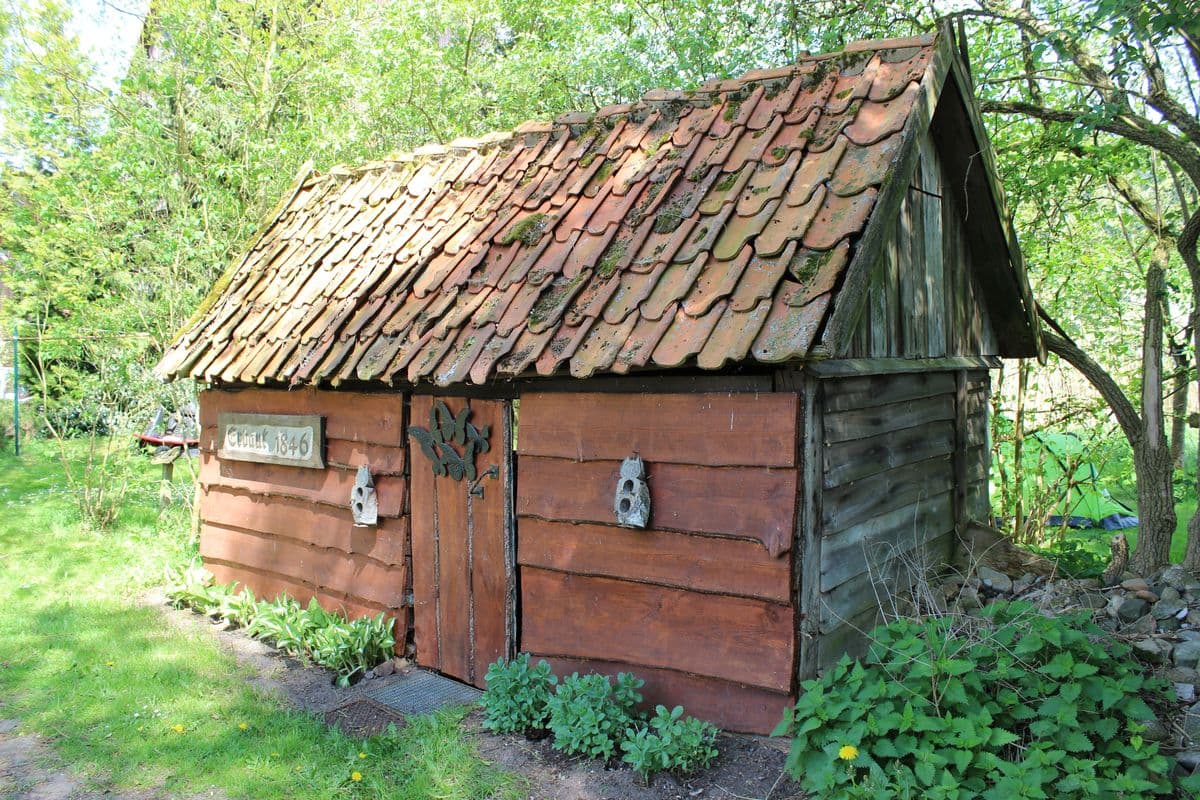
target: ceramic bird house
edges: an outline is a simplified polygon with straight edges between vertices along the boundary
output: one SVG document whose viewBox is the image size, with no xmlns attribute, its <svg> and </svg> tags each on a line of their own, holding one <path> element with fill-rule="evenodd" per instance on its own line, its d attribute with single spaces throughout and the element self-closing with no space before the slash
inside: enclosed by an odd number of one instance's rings
<svg viewBox="0 0 1200 800">
<path fill-rule="evenodd" d="M 651 509 L 649 488 L 646 480 L 644 463 L 639 456 L 632 456 L 625 459 L 621 464 L 614 504 L 614 510 L 618 524 L 622 526 L 643 529 L 648 525 Z"/>
<path fill-rule="evenodd" d="M 351 508 L 355 527 L 361 527 L 375 526 L 378 522 L 378 500 L 368 465 L 358 467 L 355 483 L 352 490 L 351 503 Z"/>
</svg>

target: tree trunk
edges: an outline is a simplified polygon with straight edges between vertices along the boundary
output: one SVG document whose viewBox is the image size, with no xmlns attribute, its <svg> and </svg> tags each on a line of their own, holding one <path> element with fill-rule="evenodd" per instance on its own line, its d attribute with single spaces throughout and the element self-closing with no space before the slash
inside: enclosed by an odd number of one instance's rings
<svg viewBox="0 0 1200 800">
<path fill-rule="evenodd" d="M 1181 470 L 1184 465 L 1189 395 L 1190 391 L 1190 364 L 1185 347 L 1175 345 L 1173 340 L 1172 347 L 1172 357 L 1174 365 L 1174 372 L 1172 378 L 1172 409 L 1170 445 L 1173 465 Z"/>
<path fill-rule="evenodd" d="M 1028 367 L 1025 359 L 1019 359 L 1017 364 L 1018 384 L 1013 425 L 1013 437 L 1014 535 L 1018 542 L 1028 542 L 1026 527 L 1024 493 L 1024 413 L 1028 382 Z"/>
<path fill-rule="evenodd" d="M 1164 334 L 1163 301 L 1166 292 L 1165 277 L 1167 251 L 1160 239 L 1151 257 L 1146 274 L 1143 329 L 1141 417 L 1142 433 L 1133 444 L 1138 500 L 1139 529 L 1138 540 L 1130 561 L 1131 567 L 1138 574 L 1147 575 L 1169 564 L 1171 543 L 1176 523 L 1173 489 L 1173 459 L 1166 435 L 1163 402 L 1163 376 L 1162 371 Z"/>
</svg>

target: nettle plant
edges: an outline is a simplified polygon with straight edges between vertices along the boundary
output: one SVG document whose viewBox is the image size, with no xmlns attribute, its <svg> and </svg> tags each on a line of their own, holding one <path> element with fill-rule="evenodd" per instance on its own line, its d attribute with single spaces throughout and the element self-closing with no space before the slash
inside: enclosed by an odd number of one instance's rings
<svg viewBox="0 0 1200 800">
<path fill-rule="evenodd" d="M 774 733 L 794 737 L 786 769 L 810 794 L 831 800 L 886 797 L 968 800 L 1131 798 L 1171 794 L 1170 763 L 1143 735 L 1153 714 L 1141 696 L 1163 695 L 1165 684 L 1140 673 L 1125 646 L 1112 640 L 1083 613 L 1055 618 L 1043 617 L 1028 603 L 996 603 L 975 616 L 901 620 L 878 629 L 864 664 L 845 659 L 817 680 L 804 682 L 802 695 Z"/>
<path fill-rule="evenodd" d="M 532 666 L 530 653 L 520 653 L 512 662 L 502 658 L 489 666 L 485 678 L 487 688 L 481 699 L 484 712 L 483 727 L 497 733 L 532 733 L 546 729 L 550 717 L 549 702 L 557 681 L 548 663 L 542 660 Z"/>
<path fill-rule="evenodd" d="M 708 766 L 719 755 L 715 743 L 718 731 L 715 726 L 692 717 L 685 717 L 681 705 L 669 710 L 663 705 L 657 705 L 654 716 L 645 724 L 626 731 L 626 738 L 621 744 L 623 759 L 648 783 L 652 775 L 661 771 L 671 771 L 683 776 Z"/>
<path fill-rule="evenodd" d="M 626 734 L 638 719 L 637 706 L 644 699 L 638 691 L 645 683 L 631 674 L 622 672 L 617 675 L 615 685 L 604 675 L 595 674 L 581 675 L 574 673 L 564 679 L 549 702 L 550 719 L 549 727 L 554 736 L 553 747 L 569 755 L 581 755 L 608 760 L 617 754 Z"/>
</svg>

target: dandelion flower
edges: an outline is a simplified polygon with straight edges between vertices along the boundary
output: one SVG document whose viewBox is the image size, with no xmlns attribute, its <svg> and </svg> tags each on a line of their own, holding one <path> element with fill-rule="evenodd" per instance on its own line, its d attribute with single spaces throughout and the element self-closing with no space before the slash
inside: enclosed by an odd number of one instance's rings
<svg viewBox="0 0 1200 800">
<path fill-rule="evenodd" d="M 838 752 L 838 758 L 845 761 L 851 761 L 857 758 L 859 754 L 858 748 L 852 745 L 843 745 Z"/>
<path fill-rule="evenodd" d="M 171 727 L 174 732 L 182 734 L 186 730 L 182 724 L 176 724 Z"/>
<path fill-rule="evenodd" d="M 238 728 L 243 731 L 247 730 L 248 728 L 248 724 L 244 722 L 240 722 L 238 725 Z"/>
<path fill-rule="evenodd" d="M 110 668 L 115 666 L 115 662 L 111 661 L 107 661 L 106 663 L 106 667 L 110 667 Z"/>
<path fill-rule="evenodd" d="M 359 752 L 358 754 L 358 758 L 361 759 L 366 759 L 368 755 L 364 752 Z"/>
<path fill-rule="evenodd" d="M 355 782 L 360 782 L 363 776 L 360 772 L 354 771 L 351 775 L 351 780 Z"/>
</svg>

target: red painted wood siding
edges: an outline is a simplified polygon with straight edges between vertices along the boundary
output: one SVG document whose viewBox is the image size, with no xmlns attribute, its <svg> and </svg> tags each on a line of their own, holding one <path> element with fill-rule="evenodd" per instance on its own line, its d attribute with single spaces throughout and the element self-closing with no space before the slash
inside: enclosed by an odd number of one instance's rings
<svg viewBox="0 0 1200 800">
<path fill-rule="evenodd" d="M 254 388 L 235 391 L 208 390 L 201 393 L 200 548 L 206 567 L 223 582 L 236 580 L 262 598 L 286 593 L 306 604 L 312 597 L 328 609 L 341 609 L 351 617 L 384 613 L 394 618 L 398 652 L 403 650 L 411 621 L 406 597 L 411 579 L 404 396 L 398 393 L 373 394 L 305 389 L 294 391 Z M 226 412 L 316 414 L 325 418 L 327 467 L 321 470 L 218 459 L 217 454 L 218 414 Z M 379 499 L 380 522 L 375 528 L 355 528 L 348 503 L 358 465 L 370 466 Z"/>
<path fill-rule="evenodd" d="M 521 649 L 550 660 L 560 671 L 632 671 L 645 679 L 647 701 L 679 705 L 728 729 L 767 733 L 777 724 L 794 688 L 796 615 L 792 600 L 792 542 L 796 524 L 798 402 L 795 394 L 523 394 L 518 424 L 517 539 L 521 605 Z M 645 460 L 652 501 L 651 530 L 641 531 L 616 527 L 612 508 L 620 460 L 636 452 Z"/>
</svg>

